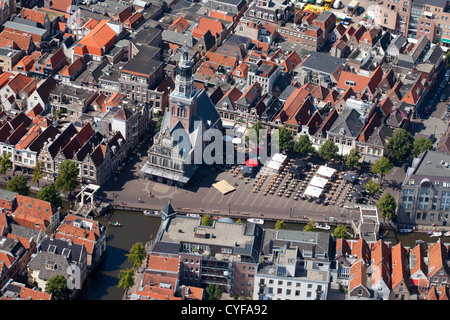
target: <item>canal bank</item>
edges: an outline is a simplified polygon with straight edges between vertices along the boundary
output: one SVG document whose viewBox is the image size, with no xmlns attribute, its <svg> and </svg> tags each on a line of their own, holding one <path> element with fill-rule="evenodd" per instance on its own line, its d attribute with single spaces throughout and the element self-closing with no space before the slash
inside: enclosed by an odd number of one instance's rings
<svg viewBox="0 0 450 320">
<path fill-rule="evenodd" d="M 89 276 L 77 298 L 79 300 L 121 300 L 125 291 L 118 287 L 119 280 L 118 276 L 120 271 L 132 267 L 126 256 L 132 245 L 138 242 L 145 243 L 150 240 L 151 236 L 156 234 L 160 225 L 160 218 L 145 216 L 142 211 L 134 211 L 116 210 L 105 215 L 94 219 L 104 224 L 108 228 L 109 236 L 107 242 L 107 255 L 103 261 Z M 386 233 L 382 230 L 384 235 L 383 240 L 394 245 L 400 242 L 405 246 L 414 247 L 419 239 L 424 241 L 424 247 L 429 242 L 436 242 L 437 238 L 430 237 L 426 233 L 416 232 L 405 234 L 398 234 L 391 230 Z M 286 223 L 286 229 L 302 231 L 306 223 Z M 263 228 L 275 228 L 275 221 L 265 221 Z M 108 225 L 110 221 L 116 221 L 122 224 L 122 227 L 112 227 Z M 334 233 L 334 226 L 329 230 L 318 230 L 319 232 Z"/>
</svg>

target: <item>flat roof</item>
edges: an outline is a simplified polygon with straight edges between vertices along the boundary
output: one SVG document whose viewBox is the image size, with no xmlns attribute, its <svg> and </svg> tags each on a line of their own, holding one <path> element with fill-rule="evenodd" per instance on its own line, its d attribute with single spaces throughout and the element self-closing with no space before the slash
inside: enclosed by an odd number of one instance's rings
<svg viewBox="0 0 450 320">
<path fill-rule="evenodd" d="M 431 176 L 450 177 L 450 155 L 445 153 L 428 150 L 424 155 L 420 162 L 417 166 L 413 174 L 416 175 Z M 445 165 L 448 164 L 448 167 Z"/>
<path fill-rule="evenodd" d="M 161 239 L 164 242 L 173 242 L 177 243 L 186 242 L 191 242 L 200 244 L 221 246 L 222 247 L 239 247 L 243 248 L 247 245 L 252 245 L 254 236 L 246 233 L 247 224 L 243 223 L 233 223 L 218 221 L 214 221 L 213 226 L 200 226 L 201 218 L 196 218 L 185 216 L 177 216 L 171 220 Z"/>
</svg>

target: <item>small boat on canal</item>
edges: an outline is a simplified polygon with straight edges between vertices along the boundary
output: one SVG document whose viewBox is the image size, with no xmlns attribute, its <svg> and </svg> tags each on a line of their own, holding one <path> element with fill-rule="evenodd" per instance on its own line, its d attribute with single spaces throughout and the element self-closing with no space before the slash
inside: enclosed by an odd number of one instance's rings
<svg viewBox="0 0 450 320">
<path fill-rule="evenodd" d="M 116 221 L 117 222 L 109 222 L 109 225 L 116 227 L 120 227 L 123 225 L 121 224 L 120 223 Z"/>
<path fill-rule="evenodd" d="M 262 219 L 254 218 L 251 218 L 247 219 L 248 222 L 262 225 L 264 224 L 264 220 Z"/>
<path fill-rule="evenodd" d="M 442 232 L 436 232 L 430 231 L 427 233 L 431 236 L 429 237 L 438 237 L 442 236 Z"/>
<path fill-rule="evenodd" d="M 323 223 L 317 222 L 316 221 L 315 226 L 318 229 L 329 230 L 331 228 L 327 223 Z"/>
<path fill-rule="evenodd" d="M 145 216 L 160 216 L 160 212 L 155 210 L 145 210 L 144 213 Z"/>
<path fill-rule="evenodd" d="M 405 234 L 410 233 L 414 231 L 413 229 L 399 229 L 399 232 Z"/>
<path fill-rule="evenodd" d="M 201 216 L 198 214 L 191 213 L 186 215 L 186 216 L 191 217 L 198 218 Z"/>
<path fill-rule="evenodd" d="M 444 233 L 444 236 L 449 237 L 450 237 L 450 231 L 448 231 Z"/>
</svg>

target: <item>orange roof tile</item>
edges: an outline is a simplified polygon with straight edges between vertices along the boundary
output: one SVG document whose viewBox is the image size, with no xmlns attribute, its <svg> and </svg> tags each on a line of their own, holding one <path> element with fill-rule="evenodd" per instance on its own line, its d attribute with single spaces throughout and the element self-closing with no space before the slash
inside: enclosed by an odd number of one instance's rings
<svg viewBox="0 0 450 320">
<path fill-rule="evenodd" d="M 34 10 L 27 8 L 22 8 L 22 9 L 20 12 L 20 17 L 21 15 L 24 19 L 33 21 L 39 23 L 43 26 L 45 25 L 45 21 L 47 16 L 45 13 L 40 11 Z"/>
<path fill-rule="evenodd" d="M 85 36 L 78 42 L 78 46 L 74 48 L 76 54 L 83 55 L 85 51 L 97 55 L 103 55 L 117 40 L 116 32 L 107 25 L 110 20 L 102 20 Z M 82 52 L 77 48 L 81 48 Z"/>
<path fill-rule="evenodd" d="M 169 30 L 182 33 L 188 28 L 190 24 L 189 23 L 184 17 L 180 17 L 174 21 L 168 28 Z"/>
<path fill-rule="evenodd" d="M 214 37 L 216 39 L 221 36 L 222 32 L 225 28 L 225 27 L 222 22 L 221 22 L 217 20 L 211 19 L 204 17 L 199 18 L 198 29 L 209 30 Z"/>
<path fill-rule="evenodd" d="M 5 30 L 0 33 L 0 37 L 3 38 L 7 39 L 12 40 L 23 50 L 28 52 L 34 45 L 33 42 L 31 35 L 29 35 L 17 33 L 10 31 Z"/>
<path fill-rule="evenodd" d="M 179 259 L 177 258 L 164 257 L 164 256 L 149 255 L 147 262 L 147 269 L 163 271 L 169 272 L 178 273 L 180 264 Z"/>
<path fill-rule="evenodd" d="M 212 10 L 211 9 L 209 16 L 212 18 L 218 19 L 231 22 L 234 22 L 234 18 L 235 16 L 227 12 Z"/>
</svg>

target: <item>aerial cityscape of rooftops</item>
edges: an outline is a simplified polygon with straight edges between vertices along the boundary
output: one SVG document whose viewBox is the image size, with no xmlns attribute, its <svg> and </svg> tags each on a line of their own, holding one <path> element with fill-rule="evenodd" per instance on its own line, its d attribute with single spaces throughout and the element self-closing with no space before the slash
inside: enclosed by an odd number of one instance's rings
<svg viewBox="0 0 450 320">
<path fill-rule="evenodd" d="M 0 282 L 1 300 L 229 300 L 406 300 L 449 300 L 450 296 L 450 90 L 450 0 L 0 0 Z"/>
</svg>

